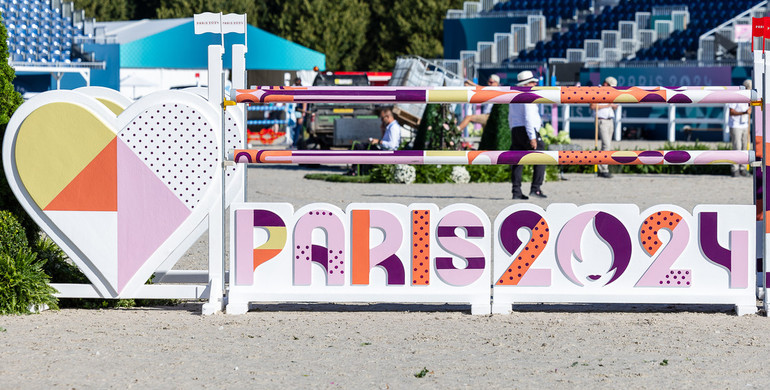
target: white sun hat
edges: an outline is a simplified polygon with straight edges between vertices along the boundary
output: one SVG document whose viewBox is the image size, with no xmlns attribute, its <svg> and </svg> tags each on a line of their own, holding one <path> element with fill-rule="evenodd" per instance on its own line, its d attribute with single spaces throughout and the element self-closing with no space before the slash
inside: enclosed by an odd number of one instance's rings
<svg viewBox="0 0 770 390">
<path fill-rule="evenodd" d="M 517 79 L 517 86 L 523 86 L 531 82 L 537 82 L 539 78 L 535 78 L 532 72 L 528 70 L 526 70 L 519 73 L 518 72 Z"/>
</svg>

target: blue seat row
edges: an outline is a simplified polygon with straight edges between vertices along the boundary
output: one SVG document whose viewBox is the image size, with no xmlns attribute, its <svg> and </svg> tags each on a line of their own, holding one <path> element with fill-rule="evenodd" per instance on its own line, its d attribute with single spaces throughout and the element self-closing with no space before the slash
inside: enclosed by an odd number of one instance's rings
<svg viewBox="0 0 770 390">
<path fill-rule="evenodd" d="M 72 59 L 72 46 L 77 36 L 82 35 L 82 31 L 73 25 L 72 19 L 63 17 L 57 10 L 52 9 L 48 1 L 42 0 L 0 0 L 0 13 L 7 31 L 7 43 L 11 61 L 20 62 L 77 62 L 77 59 Z"/>
<path fill-rule="evenodd" d="M 758 4 L 758 0 L 681 0 L 675 4 L 687 6 L 690 15 L 687 29 L 673 32 L 668 38 L 657 40 L 651 47 L 637 51 L 635 60 L 679 60 L 683 58 L 695 58 L 697 54 L 699 36 L 740 13 Z M 554 33 L 550 41 L 538 43 L 533 50 L 521 52 L 515 62 L 543 62 L 555 57 L 564 57 L 568 48 L 583 48 L 585 39 L 601 39 L 601 32 L 605 30 L 617 30 L 619 20 L 634 20 L 636 12 L 651 12 L 655 6 L 672 6 L 671 0 L 628 0 L 614 7 L 606 7 L 597 15 L 592 14 L 587 16 L 584 22 L 572 25 L 568 31 Z M 571 6 L 580 0 L 536 0 L 527 2 L 516 2 L 510 1 L 496 4 L 500 11 L 519 3 L 538 4 L 545 6 Z"/>
<path fill-rule="evenodd" d="M 527 10 L 541 10 L 546 19 L 546 26 L 551 27 L 558 26 L 562 19 L 576 20 L 578 11 L 587 10 L 591 7 L 591 0 L 530 0 L 516 1 L 510 0 L 505 2 L 497 3 L 491 12 L 501 12 Z"/>
</svg>

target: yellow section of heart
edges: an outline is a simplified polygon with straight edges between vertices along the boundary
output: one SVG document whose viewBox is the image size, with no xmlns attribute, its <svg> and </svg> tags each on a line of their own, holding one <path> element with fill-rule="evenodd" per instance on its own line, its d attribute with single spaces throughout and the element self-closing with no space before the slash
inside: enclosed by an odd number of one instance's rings
<svg viewBox="0 0 770 390">
<path fill-rule="evenodd" d="M 117 134 L 93 112 L 82 106 L 70 103 L 49 103 L 36 109 L 25 118 L 18 131 L 15 153 L 15 159 L 19 175 L 26 189 L 37 205 L 43 209 L 100 153 Z"/>
</svg>

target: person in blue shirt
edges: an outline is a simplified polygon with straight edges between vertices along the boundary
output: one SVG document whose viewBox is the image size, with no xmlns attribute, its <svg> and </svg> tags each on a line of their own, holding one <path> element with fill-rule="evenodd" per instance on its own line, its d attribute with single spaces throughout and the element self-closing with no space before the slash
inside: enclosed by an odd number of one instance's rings
<svg viewBox="0 0 770 390">
<path fill-rule="evenodd" d="M 400 145 L 402 128 L 396 120 L 391 107 L 385 107 L 380 110 L 379 115 L 381 122 L 381 136 L 379 139 L 370 137 L 367 144 L 353 143 L 353 150 L 385 150 L 394 151 L 399 149 Z M 354 176 L 358 174 L 367 174 L 372 165 L 352 165 L 345 175 L 350 175 Z"/>
<path fill-rule="evenodd" d="M 401 132 L 402 128 L 395 119 L 394 115 L 391 108 L 387 107 L 380 110 L 379 116 L 381 121 L 381 126 L 382 134 L 380 139 L 372 138 L 369 139 L 371 145 L 382 150 L 397 150 L 400 146 Z"/>
</svg>

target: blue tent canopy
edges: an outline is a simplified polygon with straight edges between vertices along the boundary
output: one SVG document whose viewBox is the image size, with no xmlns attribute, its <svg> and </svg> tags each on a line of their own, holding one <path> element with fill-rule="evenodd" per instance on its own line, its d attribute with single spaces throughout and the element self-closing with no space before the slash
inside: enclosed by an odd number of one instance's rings
<svg viewBox="0 0 770 390">
<path fill-rule="evenodd" d="M 160 68 L 193 69 L 207 68 L 207 46 L 221 44 L 220 34 L 207 34 L 195 35 L 193 18 L 179 19 L 180 24 L 158 32 L 128 41 L 130 37 L 124 36 L 120 45 L 120 68 Z M 321 70 L 325 70 L 325 55 L 272 34 L 253 26 L 247 26 L 248 50 L 246 54 L 246 70 L 310 70 L 317 66 Z M 225 34 L 225 53 L 223 59 L 225 69 L 231 67 L 231 57 L 230 48 L 232 44 L 244 44 L 243 34 Z M 147 31 L 147 24 L 155 21 L 144 21 L 146 25 L 136 26 Z"/>
</svg>

